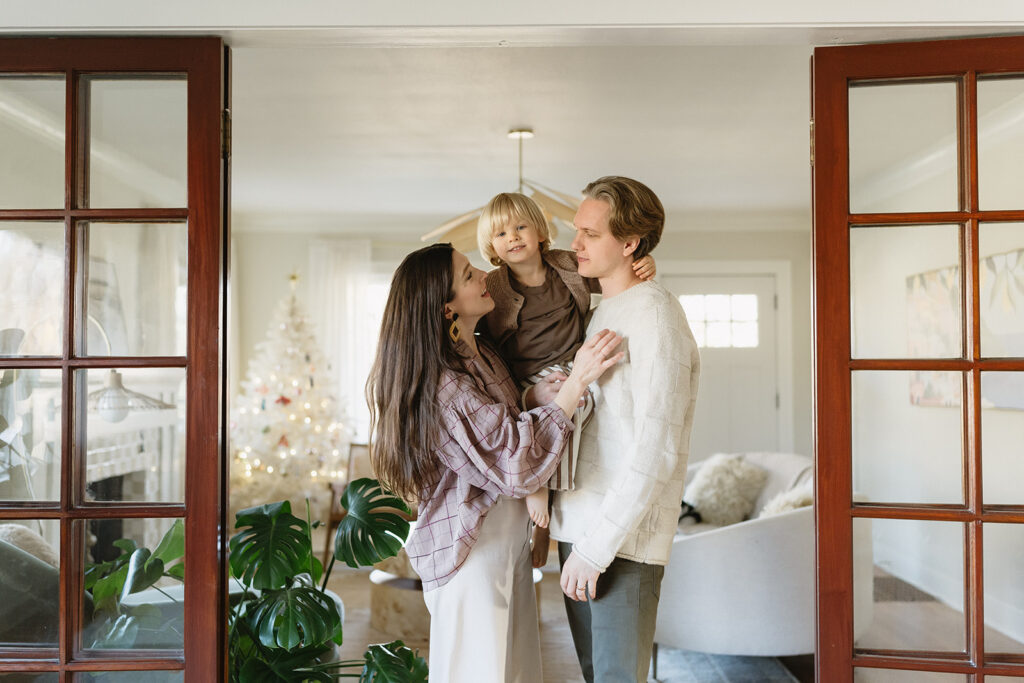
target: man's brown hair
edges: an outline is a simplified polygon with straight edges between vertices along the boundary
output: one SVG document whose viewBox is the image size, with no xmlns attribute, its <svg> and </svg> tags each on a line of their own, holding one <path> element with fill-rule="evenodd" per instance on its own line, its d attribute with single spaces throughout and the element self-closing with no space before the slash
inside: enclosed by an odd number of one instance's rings
<svg viewBox="0 0 1024 683">
<path fill-rule="evenodd" d="M 632 258 L 636 260 L 649 254 L 658 244 L 664 228 L 665 214 L 663 206 L 656 194 L 645 185 L 635 180 L 620 176 L 604 176 L 590 183 L 583 190 L 583 195 L 589 198 L 606 202 L 610 207 L 609 224 L 612 235 L 619 240 L 625 240 L 631 237 L 638 238 L 638 244 Z"/>
</svg>

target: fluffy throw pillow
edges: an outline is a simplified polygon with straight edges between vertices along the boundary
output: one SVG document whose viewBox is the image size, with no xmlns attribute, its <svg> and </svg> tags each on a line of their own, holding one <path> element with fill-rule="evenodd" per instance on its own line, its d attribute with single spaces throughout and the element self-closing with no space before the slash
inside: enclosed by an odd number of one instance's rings
<svg viewBox="0 0 1024 683">
<path fill-rule="evenodd" d="M 55 568 L 59 568 L 59 557 L 43 537 L 33 530 L 19 524 L 11 523 L 7 524 L 0 524 L 0 539 L 34 556 L 38 559 L 49 564 Z"/>
<path fill-rule="evenodd" d="M 783 491 L 771 498 L 763 507 L 757 518 L 762 518 L 776 515 L 813 504 L 813 478 L 809 478 L 802 483 L 787 491 Z"/>
<path fill-rule="evenodd" d="M 750 514 L 768 475 L 766 471 L 745 461 L 742 455 L 715 454 L 702 464 L 684 493 L 684 501 L 696 508 L 705 524 L 727 525 L 739 522 Z"/>
</svg>

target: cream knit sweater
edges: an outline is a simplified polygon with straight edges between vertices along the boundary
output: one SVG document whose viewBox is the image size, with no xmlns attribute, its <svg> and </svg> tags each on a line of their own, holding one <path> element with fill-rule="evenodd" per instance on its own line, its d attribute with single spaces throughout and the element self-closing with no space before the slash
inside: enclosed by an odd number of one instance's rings
<svg viewBox="0 0 1024 683">
<path fill-rule="evenodd" d="M 590 387 L 596 401 L 593 415 L 582 436 L 574 490 L 555 492 L 550 534 L 557 540 L 573 543 L 577 554 L 603 572 L 616 556 L 644 563 L 662 565 L 668 562 L 682 498 L 699 373 L 699 357 L 696 344 L 677 298 L 656 282 L 650 281 L 635 285 L 613 297 L 604 299 L 595 311 L 587 331 L 587 337 L 606 327 L 624 336 L 625 357 Z"/>
</svg>

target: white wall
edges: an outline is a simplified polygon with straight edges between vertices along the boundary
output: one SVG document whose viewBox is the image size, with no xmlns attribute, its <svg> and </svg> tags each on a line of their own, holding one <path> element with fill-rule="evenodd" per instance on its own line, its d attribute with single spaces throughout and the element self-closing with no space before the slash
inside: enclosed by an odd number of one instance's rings
<svg viewBox="0 0 1024 683">
<path fill-rule="evenodd" d="M 811 420 L 810 236 L 806 226 L 807 219 L 798 215 L 778 218 L 778 225 L 787 229 L 748 231 L 729 229 L 744 225 L 747 216 L 700 218 L 670 215 L 665 236 L 654 257 L 667 260 L 785 260 L 791 263 L 793 326 L 794 447 L 797 452 L 812 454 Z M 242 379 L 255 344 L 264 338 L 274 304 L 288 292 L 288 275 L 295 266 L 304 270 L 310 240 L 317 236 L 307 234 L 257 233 L 237 232 L 235 236 L 236 256 L 234 277 L 238 283 L 239 345 L 240 351 L 236 366 Z M 404 255 L 422 245 L 417 241 L 408 243 L 392 242 L 374 244 L 375 269 L 392 271 Z M 684 231 L 678 226 L 714 223 L 718 230 Z M 299 296 L 306 300 L 306 292 L 300 279 Z M 566 248 L 569 239 L 564 235 L 557 245 Z M 318 312 L 310 311 L 311 317 L 316 324 Z M 233 386 L 230 393 L 237 393 L 238 387 Z"/>
</svg>

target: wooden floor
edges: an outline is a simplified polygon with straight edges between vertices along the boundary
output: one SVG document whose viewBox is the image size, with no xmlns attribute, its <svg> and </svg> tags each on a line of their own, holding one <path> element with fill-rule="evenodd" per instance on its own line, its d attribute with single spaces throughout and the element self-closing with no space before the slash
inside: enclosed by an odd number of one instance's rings
<svg viewBox="0 0 1024 683">
<path fill-rule="evenodd" d="M 875 603 L 871 628 L 857 643 L 858 647 L 884 646 L 890 648 L 957 650 L 963 646 L 963 614 L 940 602 L 932 600 L 909 600 Z M 541 584 L 540 623 L 545 683 L 577 683 L 583 680 L 575 656 L 559 589 L 557 566 L 548 564 Z M 369 569 L 354 570 L 336 564 L 329 586 L 345 603 L 344 643 L 340 653 L 342 659 L 361 659 L 368 644 L 391 641 L 394 635 L 373 629 L 370 624 Z M 1024 645 L 991 629 L 986 629 L 987 651 L 1024 652 Z M 784 663 L 802 683 L 813 682 L 813 656 L 782 658 Z M 428 644 L 425 639 L 420 641 L 407 640 L 406 644 L 428 657 Z"/>
</svg>

